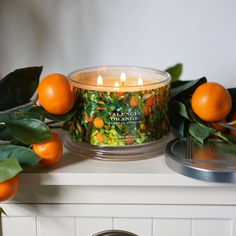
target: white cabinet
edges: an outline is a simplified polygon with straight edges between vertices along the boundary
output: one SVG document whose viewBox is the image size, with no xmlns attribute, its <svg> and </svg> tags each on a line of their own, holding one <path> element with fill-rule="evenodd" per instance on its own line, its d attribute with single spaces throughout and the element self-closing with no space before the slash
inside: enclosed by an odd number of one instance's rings
<svg viewBox="0 0 236 236">
<path fill-rule="evenodd" d="M 128 162 L 108 162 L 85 159 L 81 160 L 66 151 L 61 165 L 47 170 L 40 167 L 20 175 L 21 187 L 15 199 L 1 205 L 9 215 L 2 218 L 2 228 L 3 236 L 13 236 L 17 235 L 32 236 L 88 236 L 101 231 L 111 229 L 121 229 L 133 232 L 141 236 L 174 236 L 178 235 L 185 236 L 236 236 L 236 185 L 230 184 L 209 183 L 192 179 L 178 174 L 169 169 L 165 164 L 163 156 L 148 160 Z"/>
</svg>

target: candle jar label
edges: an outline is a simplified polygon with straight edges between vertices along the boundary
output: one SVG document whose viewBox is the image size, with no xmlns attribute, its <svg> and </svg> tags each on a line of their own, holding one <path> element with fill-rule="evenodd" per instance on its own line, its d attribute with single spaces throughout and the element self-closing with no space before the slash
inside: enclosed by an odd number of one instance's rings
<svg viewBox="0 0 236 236">
<path fill-rule="evenodd" d="M 89 90 L 78 88 L 74 88 L 79 106 L 77 111 L 70 123 L 70 133 L 73 138 L 78 141 L 81 141 L 100 146 L 116 146 L 135 145 L 147 143 L 159 140 L 167 134 L 169 130 L 168 105 L 169 97 L 169 84 L 155 89 L 132 92 L 127 92 L 117 91 L 112 92 Z"/>
</svg>

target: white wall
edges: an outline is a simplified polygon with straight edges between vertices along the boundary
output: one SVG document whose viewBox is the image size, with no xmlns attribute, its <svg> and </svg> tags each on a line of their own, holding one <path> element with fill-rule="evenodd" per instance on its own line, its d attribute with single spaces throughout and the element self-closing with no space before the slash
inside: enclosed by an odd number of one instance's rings
<svg viewBox="0 0 236 236">
<path fill-rule="evenodd" d="M 228 87 L 236 87 L 236 0 L 230 0 L 177 0 L 51 0 L 0 0 L 0 74 L 5 74 L 16 68 L 33 65 L 44 65 L 44 73 L 59 72 L 66 74 L 75 69 L 91 66 L 112 64 L 137 65 L 161 69 L 163 69 L 181 61 L 184 65 L 183 79 L 195 79 L 206 75 L 210 81 L 217 81 Z"/>
</svg>

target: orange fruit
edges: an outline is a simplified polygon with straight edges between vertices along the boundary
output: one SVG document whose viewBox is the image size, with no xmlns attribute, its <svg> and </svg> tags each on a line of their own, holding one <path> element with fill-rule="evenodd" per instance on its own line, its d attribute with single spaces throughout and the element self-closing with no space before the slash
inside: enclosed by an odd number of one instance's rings
<svg viewBox="0 0 236 236">
<path fill-rule="evenodd" d="M 106 140 L 105 139 L 102 133 L 98 132 L 96 136 L 97 140 L 102 143 Z"/>
<path fill-rule="evenodd" d="M 14 197 L 16 194 L 18 190 L 19 186 L 19 180 L 18 176 L 16 176 L 12 178 L 7 180 L 0 183 L 0 201 L 5 201 Z"/>
<path fill-rule="evenodd" d="M 145 103 L 147 105 L 151 107 L 152 106 L 155 104 L 155 97 L 153 96 L 149 96 L 151 97 L 148 97 Z"/>
<path fill-rule="evenodd" d="M 47 166 L 51 166 L 58 163 L 61 160 L 63 152 L 63 146 L 61 140 L 56 132 L 52 132 L 52 137 L 51 139 L 38 144 L 33 144 L 33 149 L 36 154 L 40 157 L 41 157 L 40 163 L 43 165 Z"/>
<path fill-rule="evenodd" d="M 74 105 L 75 101 L 75 96 L 71 88 L 71 86 L 66 76 L 65 76 L 61 74 L 55 74 L 50 74 L 45 77 L 40 83 L 38 87 L 38 100 L 39 102 L 44 108 L 46 110 L 50 113 L 58 115 L 64 114 L 70 111 Z"/>
<path fill-rule="evenodd" d="M 102 119 L 98 117 L 96 117 L 93 122 L 95 127 L 98 129 L 102 128 L 104 125 L 104 123 L 103 119 Z"/>
<path fill-rule="evenodd" d="M 230 120 L 231 121 L 236 121 L 236 112 L 235 112 L 231 115 Z M 236 136 L 236 130 L 231 129 L 230 132 L 233 136 Z M 235 127 L 233 128 L 236 128 L 236 124 L 235 124 L 231 126 Z"/>
<path fill-rule="evenodd" d="M 209 122 L 222 120 L 223 119 L 227 116 L 231 109 L 232 105 L 232 100 L 230 95 L 227 89 L 226 89 L 221 85 L 217 83 L 213 82 L 208 82 L 201 85 L 194 91 L 191 102 L 192 108 L 195 113 L 203 120 Z"/>
<path fill-rule="evenodd" d="M 139 104 L 139 102 L 137 98 L 136 97 L 132 97 L 130 100 L 130 102 L 129 102 L 132 107 L 137 107 Z"/>
</svg>

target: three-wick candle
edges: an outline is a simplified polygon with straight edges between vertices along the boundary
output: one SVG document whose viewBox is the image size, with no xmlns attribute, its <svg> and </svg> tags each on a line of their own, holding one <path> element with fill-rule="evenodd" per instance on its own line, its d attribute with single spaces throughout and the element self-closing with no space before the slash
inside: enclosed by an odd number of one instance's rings
<svg viewBox="0 0 236 236">
<path fill-rule="evenodd" d="M 169 96 L 169 89 L 170 77 L 168 73 L 156 70 L 139 67 L 119 67 L 115 66 L 111 67 L 93 68 L 81 70 L 73 72 L 69 75 L 73 88 L 77 98 L 78 109 L 70 123 L 70 134 L 74 140 L 85 142 L 95 145 L 102 146 L 120 146 L 144 144 L 159 140 L 168 134 L 169 128 L 168 106 Z"/>
</svg>

